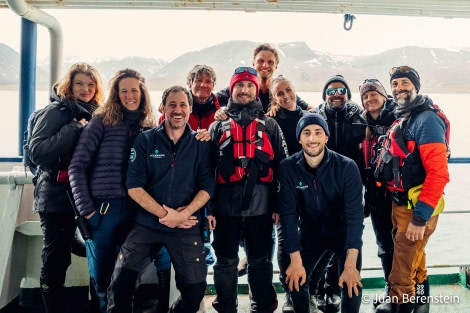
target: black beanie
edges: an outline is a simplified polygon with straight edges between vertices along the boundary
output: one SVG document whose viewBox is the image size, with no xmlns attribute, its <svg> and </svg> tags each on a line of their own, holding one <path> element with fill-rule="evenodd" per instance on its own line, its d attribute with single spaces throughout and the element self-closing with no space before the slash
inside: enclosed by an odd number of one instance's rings
<svg viewBox="0 0 470 313">
<path fill-rule="evenodd" d="M 317 125 L 321 126 L 324 130 L 326 135 L 329 137 L 330 135 L 329 129 L 324 117 L 317 113 L 305 113 L 299 120 L 296 127 L 296 136 L 297 140 L 299 140 L 301 132 L 306 126 L 314 124 Z"/>
<path fill-rule="evenodd" d="M 328 87 L 328 85 L 334 82 L 339 82 L 343 83 L 346 89 L 347 89 L 348 99 L 351 100 L 351 96 L 352 97 L 350 89 L 346 81 L 342 75 L 338 74 L 334 76 L 333 76 L 327 80 L 327 81 L 324 86 L 323 90 L 322 97 L 325 102 L 326 98 L 326 90 Z"/>
<path fill-rule="evenodd" d="M 390 83 L 391 83 L 393 79 L 401 78 L 406 77 L 413 83 L 418 93 L 420 89 L 420 77 L 417 71 L 414 69 L 408 66 L 401 66 L 399 67 L 394 67 L 395 71 L 394 73 L 390 75 Z M 398 69 L 402 67 L 405 68 L 409 69 L 407 71 L 403 70 L 402 72 Z"/>
</svg>

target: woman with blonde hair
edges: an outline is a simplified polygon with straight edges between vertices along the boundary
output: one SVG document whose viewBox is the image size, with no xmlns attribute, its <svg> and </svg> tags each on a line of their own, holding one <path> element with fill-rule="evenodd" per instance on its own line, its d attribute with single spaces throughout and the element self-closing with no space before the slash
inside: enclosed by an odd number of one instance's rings
<svg viewBox="0 0 470 313">
<path fill-rule="evenodd" d="M 94 307 L 92 311 L 107 312 L 107 291 L 119 249 L 132 225 L 136 204 L 128 195 L 125 183 L 130 154 L 135 138 L 142 132 L 155 126 L 155 122 L 148 90 L 143 76 L 138 72 L 132 69 L 127 68 L 118 71 L 110 82 L 110 90 L 109 95 L 103 106 L 96 111 L 93 118 L 81 134 L 69 168 L 72 189 L 77 209 L 80 215 L 86 217 L 91 238 L 86 241 L 87 254 L 90 278 L 99 302 L 99 308 Z"/>
<path fill-rule="evenodd" d="M 63 78 L 53 86 L 51 97 L 51 103 L 38 113 L 36 122 L 31 134 L 30 147 L 30 157 L 33 163 L 38 166 L 37 180 L 35 186 L 33 208 L 39 215 L 43 234 L 42 263 L 40 282 L 45 312 L 65 312 L 66 308 L 64 289 L 67 268 L 71 263 L 71 252 L 76 230 L 75 214 L 67 194 L 70 190 L 68 168 L 72 154 L 81 131 L 91 118 L 93 113 L 103 101 L 104 93 L 99 72 L 89 64 L 81 62 L 72 65 Z"/>
</svg>

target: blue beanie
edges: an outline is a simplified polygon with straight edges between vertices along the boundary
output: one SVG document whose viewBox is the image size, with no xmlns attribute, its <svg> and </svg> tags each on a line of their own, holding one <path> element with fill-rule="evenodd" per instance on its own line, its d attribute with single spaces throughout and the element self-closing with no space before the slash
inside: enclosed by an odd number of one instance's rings
<svg viewBox="0 0 470 313">
<path fill-rule="evenodd" d="M 328 126 L 325 120 L 320 114 L 316 113 L 307 113 L 301 117 L 298 122 L 296 128 L 296 136 L 297 140 L 299 140 L 301 132 L 306 126 L 314 124 L 321 126 L 324 130 L 327 136 L 329 137 L 330 135 Z"/>
</svg>

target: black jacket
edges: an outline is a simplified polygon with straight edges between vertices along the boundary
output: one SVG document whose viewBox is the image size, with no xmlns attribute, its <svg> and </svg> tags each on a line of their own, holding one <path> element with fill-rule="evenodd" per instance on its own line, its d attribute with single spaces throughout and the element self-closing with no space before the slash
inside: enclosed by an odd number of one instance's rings
<svg viewBox="0 0 470 313">
<path fill-rule="evenodd" d="M 278 194 L 282 227 L 284 239 L 284 249 L 289 253 L 302 250 L 302 242 L 314 240 L 327 243 L 331 246 L 342 243 L 345 250 L 352 248 L 361 249 L 362 245 L 363 224 L 362 187 L 359 170 L 356 164 L 349 159 L 326 148 L 323 159 L 315 175 L 308 171 L 303 151 L 298 152 L 281 162 L 280 168 Z"/>
<path fill-rule="evenodd" d="M 67 171 L 71 156 L 82 129 L 83 125 L 77 121 L 83 118 L 90 120 L 93 113 L 84 108 L 91 105 L 68 99 L 59 99 L 55 96 L 52 101 L 60 101 L 62 105 L 49 105 L 39 117 L 32 132 L 30 144 L 30 156 L 32 161 L 40 167 L 40 174 L 34 190 L 34 199 L 33 210 L 36 212 L 72 212 L 72 207 L 65 191 L 71 188 L 69 182 L 61 183 L 57 182 L 57 177 L 60 170 L 66 174 L 68 179 Z"/>
<path fill-rule="evenodd" d="M 364 137 L 365 129 L 365 121 L 361 114 L 361 108 L 354 102 L 348 101 L 342 109 L 333 109 L 325 102 L 318 107 L 309 112 L 315 112 L 321 114 L 327 122 L 330 134 L 327 144 L 328 148 L 336 152 L 346 156 L 352 159 L 359 165 L 361 153 L 360 145 Z"/>
<path fill-rule="evenodd" d="M 212 197 L 215 185 L 214 168 L 210 142 L 203 142 L 195 139 L 195 133 L 187 123 L 184 135 L 179 139 L 176 157 L 173 153 L 171 142 L 165 132 L 165 120 L 158 127 L 144 132 L 137 136 L 132 151 L 127 174 L 126 185 L 128 189 L 142 187 L 159 203 L 175 209 L 189 204 L 200 190 L 204 190 Z M 135 221 L 139 224 L 151 228 L 167 232 L 186 232 L 190 230 L 178 228 L 170 228 L 160 223 L 159 218 L 140 207 L 137 211 Z M 201 221 L 201 214 L 197 213 L 194 215 Z"/>
</svg>

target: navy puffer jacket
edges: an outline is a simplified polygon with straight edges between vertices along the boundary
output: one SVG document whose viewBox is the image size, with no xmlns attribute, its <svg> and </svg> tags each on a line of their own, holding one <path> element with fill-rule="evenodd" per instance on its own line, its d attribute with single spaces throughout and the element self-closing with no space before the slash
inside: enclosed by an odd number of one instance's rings
<svg viewBox="0 0 470 313">
<path fill-rule="evenodd" d="M 102 120 L 102 116 L 95 116 L 84 129 L 79 139 L 73 155 L 69 169 L 70 182 L 76 205 L 81 216 L 86 216 L 93 212 L 96 208 L 95 204 L 108 200 L 124 198 L 127 194 L 125 186 L 125 174 L 127 169 L 130 150 L 133 141 L 140 131 L 132 132 L 126 122 L 121 122 L 115 126 L 104 126 Z"/>
</svg>

